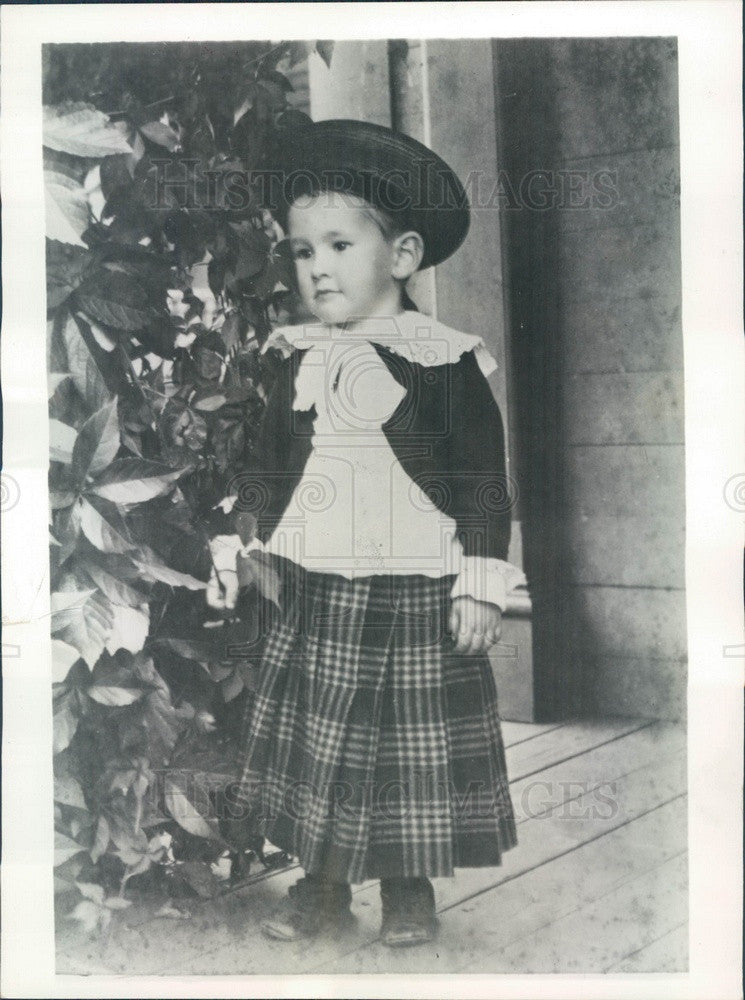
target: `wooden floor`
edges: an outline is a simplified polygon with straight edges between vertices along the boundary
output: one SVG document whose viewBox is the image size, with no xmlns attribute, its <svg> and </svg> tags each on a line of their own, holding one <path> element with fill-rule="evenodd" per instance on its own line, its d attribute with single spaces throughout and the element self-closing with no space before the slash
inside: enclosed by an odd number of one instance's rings
<svg viewBox="0 0 745 1000">
<path fill-rule="evenodd" d="M 85 941 L 74 933 L 58 933 L 58 972 L 97 972 L 209 974 L 397 972 L 586 973 L 681 972 L 687 970 L 686 760 L 684 731 L 669 724 L 623 719 L 555 725 L 503 723 L 513 801 L 518 817 L 519 845 L 505 856 L 503 867 L 465 870 L 435 883 L 441 929 L 434 945 L 394 952 L 378 944 L 380 906 L 377 882 L 358 886 L 352 902 L 357 921 L 342 938 L 294 945 L 265 940 L 259 933 L 259 922 L 300 873 L 288 868 L 211 902 L 195 904 L 190 921 L 131 917 L 117 922 L 105 942 Z"/>
</svg>

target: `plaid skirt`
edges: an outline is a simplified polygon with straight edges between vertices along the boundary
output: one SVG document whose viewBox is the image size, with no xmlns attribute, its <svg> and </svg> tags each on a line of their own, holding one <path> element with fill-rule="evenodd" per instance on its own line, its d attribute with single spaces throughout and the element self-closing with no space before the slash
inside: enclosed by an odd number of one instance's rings
<svg viewBox="0 0 745 1000">
<path fill-rule="evenodd" d="M 281 573 L 283 610 L 266 633 L 256 695 L 247 708 L 239 753 L 240 796 L 250 811 L 253 828 L 298 860 L 306 871 L 349 883 L 383 877 L 452 876 L 454 867 L 498 866 L 503 852 L 516 844 L 516 831 L 509 793 L 494 681 L 488 657 L 455 655 L 447 626 L 453 576 L 377 575 L 351 580 L 339 575 L 307 571 L 276 555 L 272 560 Z"/>
</svg>

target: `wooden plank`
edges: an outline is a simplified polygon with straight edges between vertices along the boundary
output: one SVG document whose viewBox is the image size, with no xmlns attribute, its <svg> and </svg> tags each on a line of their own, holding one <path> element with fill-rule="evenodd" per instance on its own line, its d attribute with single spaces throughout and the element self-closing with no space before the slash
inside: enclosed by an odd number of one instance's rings
<svg viewBox="0 0 745 1000">
<path fill-rule="evenodd" d="M 567 722 L 556 722 L 543 724 L 506 721 L 502 720 L 501 724 L 503 739 L 506 747 L 512 746 L 533 739 L 538 736 L 571 725 Z"/>
<path fill-rule="evenodd" d="M 614 719 L 603 721 L 585 721 L 551 732 L 542 734 L 533 739 L 517 744 L 506 751 L 508 775 L 511 781 L 533 775 L 548 767 L 591 750 L 651 724 L 651 720 Z"/>
<path fill-rule="evenodd" d="M 560 919 L 584 910 L 600 898 L 622 887 L 642 873 L 653 870 L 679 854 L 685 844 L 678 825 L 685 818 L 686 802 L 679 799 L 609 833 L 607 837 L 587 843 L 575 851 L 472 899 L 464 901 L 441 915 L 441 928 L 436 942 L 408 954 L 392 953 L 377 942 L 324 966 L 322 972 L 450 972 L 454 971 L 495 972 L 501 969 L 497 957 L 501 950 Z M 527 968 L 514 971 L 532 971 Z"/>
<path fill-rule="evenodd" d="M 637 770 L 645 768 L 685 752 L 686 736 L 681 727 L 666 723 L 654 723 L 584 754 L 560 762 L 535 775 L 510 782 L 510 792 L 518 824 L 575 800 L 593 791 L 596 801 L 604 794 L 612 794 L 612 785 L 616 779 Z"/>
<path fill-rule="evenodd" d="M 647 812 L 684 794 L 686 779 L 685 758 L 677 757 L 667 762 L 630 773 L 615 780 L 615 788 L 610 802 L 598 798 L 594 789 L 574 800 L 568 809 L 561 803 L 550 812 L 529 819 L 519 827 L 519 845 L 505 855 L 502 866 L 489 869 L 459 869 L 456 879 L 435 879 L 440 911 L 549 862 L 636 819 Z"/>
<path fill-rule="evenodd" d="M 689 924 L 686 922 L 613 964 L 603 971 L 609 973 L 683 973 L 689 970 Z"/>
<path fill-rule="evenodd" d="M 630 951 L 643 947 L 658 935 L 677 926 L 686 914 L 687 902 L 687 858 L 679 855 L 650 872 L 642 872 L 632 880 L 588 906 L 552 923 L 509 945 L 492 958 L 499 964 L 495 971 L 563 973 L 601 972 Z"/>
</svg>

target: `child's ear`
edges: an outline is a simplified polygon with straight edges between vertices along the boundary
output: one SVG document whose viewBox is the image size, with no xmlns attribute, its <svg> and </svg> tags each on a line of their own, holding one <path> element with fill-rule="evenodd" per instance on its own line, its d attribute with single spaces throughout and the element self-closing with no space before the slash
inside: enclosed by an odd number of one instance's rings
<svg viewBox="0 0 745 1000">
<path fill-rule="evenodd" d="M 392 275 L 395 279 L 404 280 L 410 277 L 419 269 L 424 253 L 424 243 L 420 234 L 412 230 L 396 236 L 394 242 L 394 251 L 392 271 Z"/>
</svg>

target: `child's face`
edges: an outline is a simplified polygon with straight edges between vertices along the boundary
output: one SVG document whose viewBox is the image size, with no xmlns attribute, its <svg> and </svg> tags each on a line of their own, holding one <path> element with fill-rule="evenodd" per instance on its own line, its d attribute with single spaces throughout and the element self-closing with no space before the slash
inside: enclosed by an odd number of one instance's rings
<svg viewBox="0 0 745 1000">
<path fill-rule="evenodd" d="M 364 212 L 365 203 L 354 195 L 325 192 L 318 195 L 299 198 L 289 210 L 289 236 L 296 267 L 299 287 L 305 306 L 325 324 L 341 324 L 351 319 L 379 316 L 394 315 L 400 311 L 401 289 L 392 272 L 395 250 L 393 241 L 387 239 L 375 221 Z"/>
</svg>

